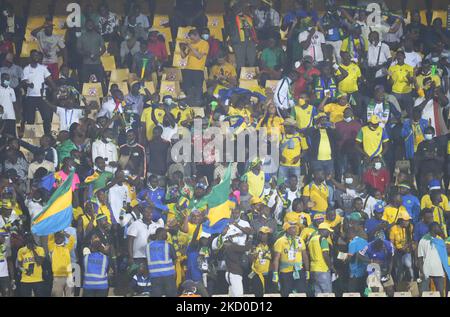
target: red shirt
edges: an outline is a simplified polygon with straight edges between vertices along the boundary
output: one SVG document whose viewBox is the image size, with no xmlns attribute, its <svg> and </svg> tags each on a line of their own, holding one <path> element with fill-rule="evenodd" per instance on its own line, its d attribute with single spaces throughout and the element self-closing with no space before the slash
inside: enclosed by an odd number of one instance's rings
<svg viewBox="0 0 450 317">
<path fill-rule="evenodd" d="M 209 50 L 207 58 L 210 59 L 215 59 L 218 55 L 220 51 L 220 41 L 211 36 L 210 37 L 208 40 L 209 46 Z"/>
<path fill-rule="evenodd" d="M 158 39 L 154 42 L 149 42 L 147 48 L 147 49 L 151 54 L 155 56 L 157 60 L 162 61 L 167 61 L 168 57 L 168 54 L 166 48 L 165 42 Z"/>
<path fill-rule="evenodd" d="M 307 83 L 304 77 L 305 73 L 311 77 L 314 76 L 318 76 L 320 75 L 320 71 L 316 68 L 312 68 L 307 71 L 304 68 L 304 66 L 300 66 L 300 67 L 296 69 L 299 74 L 299 78 L 297 80 L 294 84 L 294 97 L 298 99 L 300 94 L 306 91 L 306 85 Z"/>
<path fill-rule="evenodd" d="M 13 46 L 12 42 L 8 41 L 4 41 L 0 43 L 0 53 L 5 54 L 11 52 L 12 54 L 13 50 Z"/>
<path fill-rule="evenodd" d="M 335 125 L 335 129 L 338 137 L 337 140 L 337 146 L 339 150 L 347 152 L 354 152 L 355 142 L 356 137 L 361 127 L 361 123 L 357 120 L 353 120 L 348 123 L 344 121 L 337 122 Z"/>
<path fill-rule="evenodd" d="M 385 167 L 378 171 L 378 172 L 373 169 L 368 169 L 363 175 L 363 182 L 367 185 L 369 185 L 374 188 L 378 190 L 383 194 L 385 191 L 387 186 L 390 182 L 390 176 L 388 170 Z"/>
</svg>

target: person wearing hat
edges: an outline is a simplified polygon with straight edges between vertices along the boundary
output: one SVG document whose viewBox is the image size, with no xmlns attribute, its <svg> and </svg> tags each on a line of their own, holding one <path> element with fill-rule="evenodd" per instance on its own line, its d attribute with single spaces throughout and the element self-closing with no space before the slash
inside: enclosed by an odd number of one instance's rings
<svg viewBox="0 0 450 317">
<path fill-rule="evenodd" d="M 283 123 L 285 132 L 282 136 L 280 143 L 280 166 L 278 172 L 278 178 L 281 179 L 287 180 L 290 176 L 295 175 L 299 180 L 301 177 L 301 157 L 303 157 L 308 148 L 305 138 L 300 135 L 296 130 L 297 123 L 294 119 L 290 118 L 286 118 Z"/>
<path fill-rule="evenodd" d="M 408 277 L 409 281 L 413 281 L 414 277 L 412 257 L 412 253 L 414 252 L 413 235 L 413 226 L 411 223 L 411 217 L 407 214 L 402 214 L 398 219 L 396 224 L 392 226 L 389 232 L 389 239 L 392 243 L 395 249 L 394 262 L 394 277 L 398 283 L 404 278 L 405 270 L 409 273 Z"/>
<path fill-rule="evenodd" d="M 443 193 L 441 183 L 438 179 L 433 179 L 429 181 L 428 186 L 428 192 L 424 195 L 422 197 L 420 203 L 420 207 L 421 209 L 428 208 L 433 208 L 433 203 L 431 197 L 432 193 L 436 193 L 435 195 L 440 197 L 440 201 L 437 205 L 446 213 L 450 211 L 450 207 L 449 202 L 447 196 Z M 435 200 L 438 200 L 437 196 Z"/>
<path fill-rule="evenodd" d="M 332 275 L 335 271 L 329 252 L 330 250 L 328 238 L 334 231 L 329 224 L 323 222 L 318 227 L 318 231 L 309 239 L 308 248 L 310 259 L 311 278 L 313 282 L 314 293 L 316 297 L 320 293 L 332 293 Z"/>
<path fill-rule="evenodd" d="M 251 195 L 254 197 L 261 197 L 263 193 L 265 180 L 265 175 L 262 169 L 262 163 L 259 158 L 255 158 L 250 162 L 249 171 L 244 175 L 244 179 L 248 184 L 250 196 Z"/>
<path fill-rule="evenodd" d="M 305 30 L 299 34 L 298 40 L 303 48 L 303 56 L 311 56 L 313 60 L 314 64 L 318 64 L 324 60 L 323 47 L 326 43 L 324 34 L 314 25 L 312 18 L 308 17 L 303 19 Z"/>
<path fill-rule="evenodd" d="M 308 226 L 302 229 L 300 233 L 300 238 L 308 244 L 311 237 L 315 235 L 317 232 L 319 225 L 325 221 L 325 214 L 317 213 L 312 217 L 312 219 L 311 224 Z"/>
<path fill-rule="evenodd" d="M 402 196 L 403 204 L 407 210 L 412 219 L 411 220 L 413 224 L 414 224 L 419 221 L 420 213 L 421 209 L 419 200 L 416 196 L 411 193 L 411 186 L 409 182 L 403 182 L 398 185 L 399 191 L 399 192 Z"/>
<path fill-rule="evenodd" d="M 384 232 L 387 230 L 388 226 L 388 222 L 382 219 L 384 213 L 385 205 L 384 207 L 384 202 L 380 201 L 379 201 L 374 205 L 373 212 L 373 213 L 369 219 L 367 219 L 364 225 L 364 229 L 368 236 L 368 240 L 369 242 L 373 240 L 374 240 L 374 236 L 376 232 L 382 231 Z"/>
<path fill-rule="evenodd" d="M 405 63 L 405 54 L 403 50 L 398 50 L 395 56 L 396 64 L 391 65 L 388 69 L 388 79 L 391 86 L 392 84 L 392 94 L 398 101 L 402 110 L 406 110 L 408 117 L 412 117 L 413 104 L 414 104 L 412 96 L 413 87 L 417 85 L 415 78 L 414 71 L 413 67 Z"/>
<path fill-rule="evenodd" d="M 292 222 L 285 222 L 283 225 L 284 235 L 279 238 L 274 244 L 273 267 L 273 276 L 272 281 L 275 283 L 280 283 L 280 292 L 282 297 L 288 297 L 294 290 L 298 293 L 306 293 L 306 281 L 309 277 L 309 258 L 306 249 L 306 243 L 298 235 L 298 223 Z"/>
<path fill-rule="evenodd" d="M 383 157 L 386 152 L 388 148 L 389 137 L 386 132 L 383 128 L 379 126 L 380 120 L 377 115 L 372 115 L 367 125 L 362 127 L 359 131 L 356 138 L 356 143 L 357 149 L 361 154 L 366 164 L 375 157 L 379 156 Z"/>
<path fill-rule="evenodd" d="M 355 63 L 361 63 L 366 57 L 367 52 L 368 48 L 368 39 L 362 36 L 362 29 L 360 24 L 354 23 L 350 29 L 349 36 L 342 40 L 342 44 L 340 50 L 349 52 L 352 59 Z"/>
<path fill-rule="evenodd" d="M 343 114 L 346 109 L 350 106 L 348 102 L 347 93 L 336 93 L 336 102 L 327 103 L 329 100 L 331 94 L 326 94 L 324 98 L 318 107 L 318 110 L 329 114 L 331 123 L 336 123 L 342 121 L 344 118 Z"/>
<path fill-rule="evenodd" d="M 252 272 L 250 273 L 251 277 L 252 290 L 256 297 L 263 297 L 267 288 L 269 284 L 269 273 L 271 261 L 272 257 L 271 250 L 268 244 L 272 231 L 268 226 L 263 226 L 259 228 L 257 236 L 256 246 L 252 248 L 250 253 L 252 265 L 251 266 Z"/>
</svg>

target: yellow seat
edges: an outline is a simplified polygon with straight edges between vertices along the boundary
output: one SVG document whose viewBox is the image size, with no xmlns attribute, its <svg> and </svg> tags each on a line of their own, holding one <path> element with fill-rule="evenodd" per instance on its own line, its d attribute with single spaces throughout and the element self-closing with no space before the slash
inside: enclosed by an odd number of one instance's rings
<svg viewBox="0 0 450 317">
<path fill-rule="evenodd" d="M 160 92 L 160 96 L 162 97 L 166 95 L 169 95 L 173 97 L 174 98 L 178 98 L 180 94 L 181 90 L 180 88 L 180 84 L 178 81 L 174 81 L 162 80 L 161 83 Z"/>
<path fill-rule="evenodd" d="M 164 67 L 162 78 L 161 80 L 174 81 L 182 82 L 182 73 L 180 69 L 176 68 L 172 68 L 166 67 L 165 69 Z"/>
<path fill-rule="evenodd" d="M 208 20 L 208 28 L 224 28 L 224 19 L 222 15 L 211 14 L 207 14 Z"/>
<path fill-rule="evenodd" d="M 101 98 L 104 96 L 103 93 L 101 83 L 97 83 L 99 82 L 95 83 L 85 83 L 83 84 L 82 95 L 86 97 L 95 98 Z"/>
<path fill-rule="evenodd" d="M 241 79 L 249 80 L 254 79 L 256 79 L 259 72 L 259 68 L 257 67 L 241 67 L 240 78 Z"/>
<path fill-rule="evenodd" d="M 120 89 L 124 96 L 128 95 L 129 93 L 128 83 L 126 81 L 124 82 L 115 82 L 111 81 L 109 85 L 108 90 L 109 92 L 111 89 L 111 85 L 113 84 L 117 84 L 119 89 Z"/>
<path fill-rule="evenodd" d="M 101 61 L 105 71 L 110 72 L 116 69 L 115 57 L 112 55 L 108 55 L 104 54 L 106 55 L 101 56 Z"/>
<path fill-rule="evenodd" d="M 266 83 L 265 88 L 270 88 L 274 93 L 276 88 L 277 87 L 278 81 L 279 80 L 267 80 Z"/>
<path fill-rule="evenodd" d="M 220 41 L 223 41 L 223 38 L 222 27 L 210 27 L 210 32 L 211 36 L 212 36 L 216 39 Z"/>
<path fill-rule="evenodd" d="M 112 82 L 120 82 L 127 81 L 129 77 L 129 69 L 125 68 L 121 69 L 115 69 L 111 71 L 111 75 L 110 80 Z"/>
<path fill-rule="evenodd" d="M 153 27 L 156 28 L 165 27 L 165 25 L 168 25 L 169 21 L 169 16 L 167 15 L 163 15 L 157 14 L 154 16 Z"/>
<path fill-rule="evenodd" d="M 182 69 L 184 69 L 187 65 L 187 58 L 183 59 L 179 53 L 174 53 L 172 66 L 175 67 Z"/>
<path fill-rule="evenodd" d="M 245 79 L 241 79 L 239 82 L 239 87 L 245 89 L 251 90 L 251 91 L 255 90 L 256 87 L 259 87 L 258 82 L 257 80 L 253 79 L 249 80 Z"/>
<path fill-rule="evenodd" d="M 22 46 L 21 57 L 24 58 L 29 57 L 32 50 L 39 50 L 39 47 L 37 42 L 35 41 L 25 41 L 27 42 L 23 42 Z"/>
<path fill-rule="evenodd" d="M 178 30 L 177 35 L 177 39 L 183 40 L 187 40 L 188 38 L 188 34 L 192 29 L 193 31 L 194 27 L 190 26 L 186 27 L 179 27 Z"/>
</svg>

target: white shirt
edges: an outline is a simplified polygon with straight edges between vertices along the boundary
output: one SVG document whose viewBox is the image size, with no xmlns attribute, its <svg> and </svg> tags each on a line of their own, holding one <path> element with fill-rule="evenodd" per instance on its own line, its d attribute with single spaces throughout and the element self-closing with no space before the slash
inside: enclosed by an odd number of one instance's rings
<svg viewBox="0 0 450 317">
<path fill-rule="evenodd" d="M 445 277 L 445 275 L 439 255 L 437 250 L 435 246 L 431 245 L 431 241 L 422 238 L 419 243 L 418 248 L 418 257 L 423 257 L 424 264 L 423 265 L 423 272 L 426 278 L 431 277 L 429 276 Z"/>
<path fill-rule="evenodd" d="M 129 226 L 127 231 L 127 235 L 135 238 L 133 242 L 133 258 L 146 258 L 146 248 L 148 241 L 149 236 L 155 234 L 156 230 L 160 228 L 164 227 L 164 223 L 161 218 L 156 222 L 152 222 L 148 225 L 144 223 L 141 219 L 135 221 Z"/>
<path fill-rule="evenodd" d="M 14 90 L 10 87 L 4 88 L 6 87 L 0 86 L 0 103 L 3 107 L 4 111 L 3 118 L 3 120 L 16 120 L 16 117 L 13 105 L 14 102 L 16 102 L 16 96 Z"/>
<path fill-rule="evenodd" d="M 405 52 L 405 61 L 404 59 L 405 64 L 412 66 L 414 68 L 421 65 L 422 60 L 422 56 L 418 53 L 414 51 L 410 52 Z"/>
<path fill-rule="evenodd" d="M 118 146 L 112 142 L 105 143 L 100 139 L 99 139 L 92 143 L 92 161 L 95 162 L 96 157 L 103 157 L 105 160 L 107 165 L 106 170 L 111 172 L 113 168 L 111 168 L 108 164 L 108 163 L 113 162 L 117 162 L 118 160 Z"/>
<path fill-rule="evenodd" d="M 429 100 L 427 104 L 424 107 L 422 111 L 422 119 L 427 120 L 428 123 L 435 129 L 436 129 L 436 120 L 434 108 L 434 100 Z M 415 107 L 419 106 L 425 99 L 424 97 L 419 97 L 415 100 L 414 107 Z"/>
<path fill-rule="evenodd" d="M 295 198 L 300 198 L 301 195 L 299 190 L 298 187 L 295 191 L 291 191 L 291 189 L 289 188 L 286 189 L 287 198 L 290 202 L 290 204 L 287 210 L 285 211 L 289 212 L 292 211 L 292 204 Z"/>
<path fill-rule="evenodd" d="M 84 111 L 81 109 L 68 109 L 60 107 L 56 107 L 56 114 L 58 115 L 60 123 L 60 131 L 69 131 L 70 127 L 73 123 L 79 123 L 80 119 L 84 117 Z"/>
<path fill-rule="evenodd" d="M 247 235 L 243 233 L 244 232 L 237 227 L 233 225 L 230 225 L 228 230 L 224 236 L 224 241 L 227 237 L 232 236 L 237 234 L 241 234 L 242 235 L 238 236 L 232 238 L 232 242 L 239 245 L 244 246 L 247 239 Z M 247 221 L 240 219 L 237 223 L 240 227 L 245 228 L 250 228 L 250 225 Z"/>
<path fill-rule="evenodd" d="M 108 117 L 110 120 L 113 116 L 114 111 L 116 108 L 116 104 L 113 98 L 111 98 L 107 100 L 107 101 L 103 103 L 101 108 L 97 115 L 97 118 L 104 116 Z M 122 107 L 120 104 L 118 111 L 119 109 L 119 112 L 123 111 Z"/>
<path fill-rule="evenodd" d="M 163 130 L 162 135 L 161 133 L 161 138 L 166 141 L 170 142 L 174 135 L 175 136 L 177 134 L 178 130 L 178 127 L 175 123 L 175 125 L 172 129 L 171 125 L 166 127 L 160 124 L 159 125 Z"/>
<path fill-rule="evenodd" d="M 375 46 L 371 44 L 369 44 L 367 56 L 368 60 L 368 64 L 371 68 L 372 67 L 386 63 L 391 56 L 391 53 L 389 48 L 388 45 L 379 41 L 379 43 Z M 385 69 L 384 71 L 381 69 L 377 71 L 376 76 L 377 78 L 388 75 Z M 378 57 L 379 54 L 379 59 Z M 377 62 L 378 59 L 378 64 Z"/>
<path fill-rule="evenodd" d="M 57 52 L 61 49 L 65 48 L 64 37 L 53 34 L 51 36 L 47 36 L 43 30 L 39 32 L 36 35 L 40 49 L 44 54 L 43 63 L 47 64 L 51 64 L 58 63 L 58 59 Z M 44 56 L 48 53 L 48 57 Z"/>
<path fill-rule="evenodd" d="M 274 95 L 274 102 L 277 108 L 283 109 L 287 109 L 292 108 L 295 104 L 289 91 L 289 88 L 292 82 L 292 80 L 288 77 L 284 77 L 278 82 Z"/>
<path fill-rule="evenodd" d="M 128 188 L 125 184 L 119 185 L 120 184 L 116 184 L 110 188 L 108 196 L 109 196 L 109 202 L 115 219 L 119 219 L 121 210 L 123 206 L 123 202 L 125 201 L 129 204 L 131 202 L 130 195 Z"/>
<path fill-rule="evenodd" d="M 303 56 L 311 56 L 315 62 L 320 62 L 324 60 L 322 48 L 322 43 L 326 43 L 325 38 L 323 33 L 319 31 L 316 31 L 311 38 L 310 46 L 305 50 L 303 50 Z M 299 34 L 298 41 L 301 43 L 305 41 L 308 37 L 310 32 L 308 31 L 304 31 Z"/>
<path fill-rule="evenodd" d="M 41 89 L 45 83 L 45 79 L 51 75 L 46 66 L 38 64 L 34 69 L 31 65 L 27 65 L 24 69 L 23 80 L 27 81 L 34 84 L 34 88 L 27 88 L 26 96 L 33 97 L 41 97 Z M 45 89 L 44 94 L 45 96 Z"/>
<path fill-rule="evenodd" d="M 28 209 L 30 214 L 30 218 L 32 219 L 37 215 L 43 210 L 43 207 L 41 203 L 35 202 L 31 199 L 27 199 L 25 202 L 25 204 Z"/>
</svg>

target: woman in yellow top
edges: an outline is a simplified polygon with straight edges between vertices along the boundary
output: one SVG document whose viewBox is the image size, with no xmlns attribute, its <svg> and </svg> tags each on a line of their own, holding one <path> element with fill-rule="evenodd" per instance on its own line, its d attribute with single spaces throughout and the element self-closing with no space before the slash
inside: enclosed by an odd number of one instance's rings
<svg viewBox="0 0 450 317">
<path fill-rule="evenodd" d="M 288 297 L 295 289 L 297 293 L 306 293 L 306 280 L 309 279 L 309 259 L 305 243 L 302 239 L 298 237 L 298 227 L 296 223 L 288 223 L 283 223 L 283 229 L 286 233 L 276 241 L 274 246 L 273 269 L 273 276 L 272 281 L 275 283 L 280 283 L 280 292 L 282 297 Z"/>
<path fill-rule="evenodd" d="M 336 123 L 344 120 L 344 112 L 349 106 L 347 95 L 346 93 L 338 93 L 336 97 L 338 103 L 328 103 L 330 95 L 329 92 L 322 101 L 318 108 L 319 110 L 329 114 L 331 123 Z"/>
<path fill-rule="evenodd" d="M 413 227 L 410 222 L 411 218 L 408 213 L 404 215 L 400 216 L 396 224 L 390 229 L 389 238 L 395 248 L 394 261 L 394 267 L 395 273 L 397 280 L 401 280 L 402 275 L 404 266 L 409 272 L 409 278 L 412 280 L 414 277 L 412 258 L 414 250 L 413 239 Z"/>
<path fill-rule="evenodd" d="M 266 285 L 268 285 L 269 279 L 268 279 L 271 260 L 272 259 L 271 250 L 268 244 L 270 233 L 271 235 L 271 229 L 263 225 L 259 230 L 257 235 L 258 239 L 258 244 L 252 249 L 251 253 L 252 265 L 251 267 L 252 271 L 250 275 L 252 288 L 255 295 L 255 297 L 263 297 L 265 293 Z"/>
<path fill-rule="evenodd" d="M 261 197 L 263 193 L 265 181 L 265 174 L 262 168 L 262 164 L 260 158 L 255 158 L 250 164 L 249 170 L 244 176 L 244 178 L 248 184 L 249 194 L 254 197 Z"/>
<path fill-rule="evenodd" d="M 283 123 L 284 123 L 284 119 L 278 115 L 275 105 L 271 101 L 267 106 L 266 114 L 261 118 L 256 127 L 257 131 L 264 127 L 267 131 L 267 135 L 277 135 L 281 140 L 281 136 L 284 132 L 284 128 Z"/>
<path fill-rule="evenodd" d="M 25 235 L 25 241 L 26 245 L 18 250 L 17 259 L 19 268 L 21 272 L 20 289 L 20 293 L 22 297 L 31 297 L 33 292 L 35 297 L 45 297 L 45 286 L 43 282 L 42 267 L 45 257 L 45 252 L 43 248 L 35 245 L 33 235 Z"/>
</svg>

